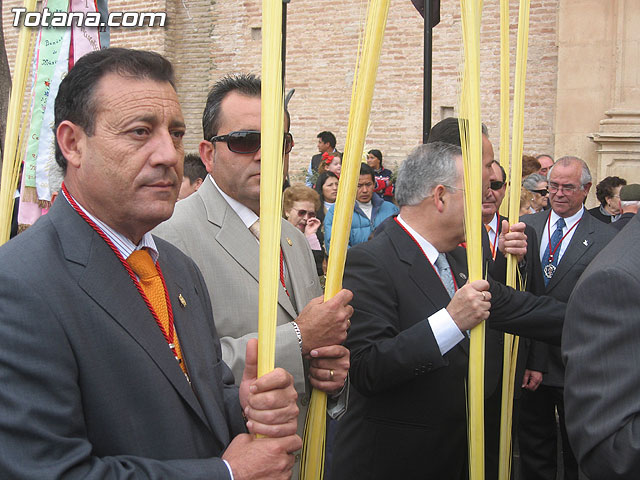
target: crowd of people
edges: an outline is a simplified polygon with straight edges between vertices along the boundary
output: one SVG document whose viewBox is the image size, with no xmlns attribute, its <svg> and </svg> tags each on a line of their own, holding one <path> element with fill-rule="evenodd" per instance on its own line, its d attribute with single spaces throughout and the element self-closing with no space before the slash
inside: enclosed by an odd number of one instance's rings
<svg viewBox="0 0 640 480">
<path fill-rule="evenodd" d="M 261 82 L 250 74 L 224 76 L 213 85 L 203 110 L 203 135 L 197 154 L 184 155 L 182 140 L 185 129 L 171 64 L 157 53 L 111 48 L 83 55 L 62 82 L 55 103 L 56 160 L 64 172 L 64 186 L 47 216 L 0 248 L 0 380 L 0 478 L 97 478 L 272 479 L 298 478 L 302 432 L 313 388 L 327 393 L 328 438 L 325 477 L 334 480 L 407 478 L 468 479 L 466 379 L 470 329 L 486 321 L 485 370 L 485 479 L 497 479 L 504 331 L 522 336 L 516 369 L 513 432 L 520 445 L 520 479 L 556 479 L 559 427 L 565 479 L 633 479 L 640 464 L 637 418 L 640 381 L 634 369 L 640 338 L 637 319 L 638 253 L 640 186 L 609 176 L 595 187 L 600 206 L 588 211 L 583 207 L 593 182 L 587 163 L 577 157 L 540 155 L 523 160 L 520 221 L 511 224 L 498 212 L 509 187 L 505 171 L 496 161 L 487 128 L 482 135 L 482 237 L 486 279 L 469 282 L 465 246 L 463 165 L 458 119 L 447 118 L 432 127 L 427 144 L 413 148 L 395 175 L 383 166 L 382 151 L 370 149 L 360 168 L 342 290 L 329 300 L 323 299 L 321 277 L 326 273 L 342 159 L 332 132 L 318 133 L 318 154 L 312 157 L 305 182 L 284 188 L 275 357 L 276 370 L 257 377 L 258 280 L 260 229 L 260 168 Z M 518 289 L 505 286 L 507 255 L 517 256 Z M 284 165 L 293 146 L 287 113 L 283 141 Z"/>
</svg>

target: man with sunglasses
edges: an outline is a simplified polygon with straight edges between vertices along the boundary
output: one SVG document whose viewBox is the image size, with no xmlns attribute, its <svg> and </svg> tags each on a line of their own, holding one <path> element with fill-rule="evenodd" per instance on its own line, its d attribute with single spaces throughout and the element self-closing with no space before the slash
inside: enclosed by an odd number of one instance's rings
<svg viewBox="0 0 640 480">
<path fill-rule="evenodd" d="M 585 162 L 577 157 L 569 156 L 560 159 L 552 166 L 548 176 L 548 182 L 551 210 L 523 216 L 523 221 L 534 228 L 540 243 L 539 251 L 544 282 L 544 294 L 555 298 L 563 302 L 567 302 L 578 280 L 589 263 L 616 234 L 615 229 L 599 221 L 586 212 L 583 205 L 591 186 L 591 174 Z M 578 466 L 568 441 L 565 426 L 565 415 L 563 398 L 564 370 L 559 347 L 548 346 L 548 370 L 537 390 L 524 392 L 521 403 L 519 431 L 520 454 L 523 479 L 555 480 L 557 471 L 557 433 L 556 410 L 558 415 L 562 441 L 564 480 L 578 480 Z"/>
<path fill-rule="evenodd" d="M 248 340 L 257 336 L 258 316 L 258 274 L 259 256 L 261 80 L 253 75 L 225 76 L 215 84 L 209 93 L 203 116 L 204 139 L 200 143 L 200 155 L 210 175 L 197 192 L 177 205 L 173 217 L 158 227 L 154 233 L 174 244 L 193 259 L 201 270 L 213 301 L 213 312 L 222 346 L 223 358 L 236 375 L 243 370 L 245 361 L 244 350 Z M 344 289 L 327 302 L 323 302 L 314 259 L 306 238 L 298 229 L 283 219 L 281 239 L 281 275 L 278 296 L 276 347 L 276 366 L 281 366 L 292 374 L 299 397 L 299 433 L 302 429 L 310 397 L 310 385 L 331 394 L 340 394 L 345 383 L 349 367 L 349 351 L 342 345 L 353 309 L 347 304 L 353 295 Z M 291 136 L 287 132 L 282 140 L 285 159 L 292 146 Z"/>
</svg>

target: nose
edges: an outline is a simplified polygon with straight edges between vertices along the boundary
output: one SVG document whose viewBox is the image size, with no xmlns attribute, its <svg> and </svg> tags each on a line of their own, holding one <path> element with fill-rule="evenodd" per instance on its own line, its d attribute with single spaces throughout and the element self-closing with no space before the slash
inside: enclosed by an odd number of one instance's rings
<svg viewBox="0 0 640 480">
<path fill-rule="evenodd" d="M 169 167 L 173 167 L 183 160 L 184 153 L 182 141 L 182 137 L 177 137 L 167 130 L 157 133 L 154 140 L 150 146 L 153 150 L 150 156 L 151 165 L 163 165 Z"/>
</svg>

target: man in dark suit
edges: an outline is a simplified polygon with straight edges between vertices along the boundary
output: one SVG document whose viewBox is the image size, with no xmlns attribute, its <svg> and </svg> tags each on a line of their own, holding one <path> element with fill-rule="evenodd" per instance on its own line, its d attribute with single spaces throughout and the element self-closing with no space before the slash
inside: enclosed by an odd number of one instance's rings
<svg viewBox="0 0 640 480">
<path fill-rule="evenodd" d="M 182 178 L 184 122 L 175 90 L 171 63 L 156 53 L 122 49 L 107 49 L 87 54 L 75 64 L 60 86 L 55 105 L 56 159 L 66 173 L 62 192 L 48 215 L 0 249 L 0 334 L 4 342 L 0 352 L 0 478 L 174 478 L 193 479 L 288 478 L 301 440 L 295 435 L 297 410 L 292 377 L 280 368 L 256 380 L 256 340 L 247 347 L 247 366 L 239 390 L 222 358 L 206 286 L 196 265 L 175 247 L 147 233 L 172 213 Z M 257 439 L 246 431 L 274 437 Z"/>
<path fill-rule="evenodd" d="M 404 478 L 464 479 L 467 475 L 466 379 L 469 343 L 465 332 L 491 315 L 490 326 L 548 341 L 559 342 L 563 306 L 552 300 L 514 291 L 498 283 L 479 280 L 466 285 L 466 251 L 457 245 L 464 240 L 462 159 L 459 147 L 438 143 L 421 145 L 409 155 L 399 170 L 396 196 L 401 213 L 370 241 L 349 249 L 343 284 L 354 291 L 352 324 L 346 344 L 352 351 L 350 406 L 338 425 L 331 479 L 373 479 Z M 488 185 L 491 157 L 483 167 L 484 183 Z M 487 345 L 487 353 L 497 351 L 494 345 Z M 496 389 L 495 378 L 488 389 Z"/>
<path fill-rule="evenodd" d="M 639 311 L 640 307 L 640 250 L 637 245 L 640 234 L 640 219 L 636 214 L 628 224 L 596 257 L 586 269 L 576 285 L 568 303 L 562 345 L 562 356 L 566 366 L 564 394 L 567 433 L 582 472 L 591 480 L 636 480 L 640 469 L 640 432 L 638 425 L 640 414 L 640 376 L 637 368 L 640 345 Z"/>
<path fill-rule="evenodd" d="M 563 157 L 556 162 L 549 172 L 549 187 L 551 210 L 524 216 L 523 221 L 534 228 L 540 240 L 541 265 L 546 286 L 544 293 L 563 302 L 567 302 L 576 283 L 589 263 L 616 234 L 615 229 L 595 219 L 584 209 L 583 204 L 591 186 L 591 176 L 587 165 L 578 157 Z M 548 369 L 538 390 L 525 392 L 521 402 L 519 433 L 520 454 L 523 478 L 556 480 L 557 437 L 556 414 L 557 409 L 562 440 L 564 479 L 578 480 L 578 466 L 566 436 L 563 399 L 564 371 L 558 347 L 548 347 Z"/>
<path fill-rule="evenodd" d="M 488 236 L 491 261 L 488 268 L 489 273 L 494 280 L 506 284 L 507 261 L 504 245 L 508 238 L 503 229 L 507 218 L 498 213 L 506 192 L 506 172 L 495 160 L 492 164 L 493 175 L 490 187 L 484 195 L 482 208 L 483 220 Z M 546 350 L 541 342 L 533 342 L 533 349 L 531 340 L 525 337 L 520 337 L 516 367 L 512 417 L 512 422 L 515 438 L 519 408 L 519 400 L 523 389 L 536 390 L 546 369 Z M 526 246 L 526 253 L 518 256 L 518 272 L 516 279 L 518 286 L 529 292 L 540 295 L 545 291 L 539 259 L 537 236 L 532 227 L 526 226 L 524 230 Z M 485 404 L 486 469 L 488 478 L 497 478 L 498 470 L 501 405 L 502 388 L 496 388 Z M 503 360 L 494 354 L 497 363 L 485 365 L 486 377 L 493 376 L 502 379 Z M 494 330 L 488 330 L 487 335 L 497 335 L 494 345 L 504 349 L 504 335 Z"/>
</svg>

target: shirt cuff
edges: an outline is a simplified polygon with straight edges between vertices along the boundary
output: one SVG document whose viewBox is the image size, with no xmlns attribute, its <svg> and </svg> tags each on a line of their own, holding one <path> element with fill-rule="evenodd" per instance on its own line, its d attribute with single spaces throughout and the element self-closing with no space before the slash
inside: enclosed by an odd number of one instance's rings
<svg viewBox="0 0 640 480">
<path fill-rule="evenodd" d="M 228 462 L 227 461 L 223 459 L 223 461 L 227 467 L 230 475 L 230 479 L 233 480 L 234 480 L 234 478 L 232 470 Z"/>
<path fill-rule="evenodd" d="M 427 318 L 441 353 L 443 355 L 464 339 L 464 335 L 457 326 L 448 312 L 445 308 L 443 308 Z"/>
</svg>

